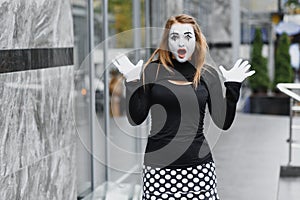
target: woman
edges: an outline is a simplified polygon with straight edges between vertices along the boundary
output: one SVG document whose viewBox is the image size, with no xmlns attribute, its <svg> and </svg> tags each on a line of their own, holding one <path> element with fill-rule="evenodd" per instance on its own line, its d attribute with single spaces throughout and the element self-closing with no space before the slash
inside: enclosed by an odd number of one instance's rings
<svg viewBox="0 0 300 200">
<path fill-rule="evenodd" d="M 203 124 L 206 104 L 208 105 L 209 111 L 213 120 L 218 127 L 224 130 L 228 129 L 234 120 L 241 82 L 247 77 L 253 75 L 254 71 L 248 72 L 250 66 L 247 61 L 238 60 L 232 69 L 227 72 L 221 65 L 220 69 L 225 79 L 226 96 L 223 97 L 221 84 L 216 70 L 204 64 L 207 47 L 206 40 L 194 18 L 188 15 L 184 14 L 172 17 L 167 20 L 160 46 L 154 52 L 146 64 L 140 77 L 142 61 L 134 66 L 125 55 L 117 59 L 113 62 L 126 79 L 127 116 L 131 125 L 140 125 L 151 111 L 151 129 L 145 152 L 143 171 L 143 199 L 219 199 L 217 192 L 217 183 L 214 163 L 209 146 L 204 136 Z"/>
</svg>

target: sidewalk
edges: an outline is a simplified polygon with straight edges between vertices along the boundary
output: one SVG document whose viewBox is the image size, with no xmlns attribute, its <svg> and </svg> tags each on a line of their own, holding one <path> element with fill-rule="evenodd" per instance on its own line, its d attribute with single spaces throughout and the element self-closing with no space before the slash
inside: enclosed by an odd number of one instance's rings
<svg viewBox="0 0 300 200">
<path fill-rule="evenodd" d="M 238 113 L 230 130 L 222 133 L 217 132 L 217 141 L 215 137 L 212 141 L 217 143 L 213 147 L 213 155 L 217 166 L 218 186 L 218 190 L 221 200 L 277 200 L 279 185 L 281 181 L 282 185 L 279 195 L 287 197 L 286 193 L 290 194 L 295 193 L 287 199 L 289 200 L 300 199 L 300 191 L 298 185 L 285 180 L 283 182 L 279 179 L 280 166 L 287 164 L 288 150 L 286 140 L 288 136 L 289 120 L 288 116 L 257 115 Z M 295 149 L 293 159 L 298 158 L 295 164 L 300 165 L 300 151 Z M 131 142 L 126 142 L 124 137 L 115 137 L 113 138 L 117 140 L 121 138 L 121 144 L 134 144 Z M 127 160 L 123 157 L 118 159 L 120 165 Z M 116 174 L 112 173 L 112 177 L 117 178 L 121 174 Z M 136 174 L 128 179 L 137 179 L 138 174 Z M 212 129 L 213 123 L 205 123 L 209 125 L 209 129 Z M 300 138 L 300 134 L 295 134 L 295 138 Z M 108 193 L 117 194 L 113 190 Z M 124 200 L 127 199 L 128 195 L 124 195 Z M 90 197 L 89 200 L 99 199 Z M 138 196 L 138 193 L 132 196 Z M 300 119 L 296 119 L 300 123 Z"/>
<path fill-rule="evenodd" d="M 223 133 L 219 139 L 217 145 L 213 150 L 217 168 L 218 182 L 218 186 L 221 199 L 226 200 L 276 200 L 278 195 L 279 183 L 285 186 L 280 189 L 281 196 L 287 196 L 286 194 L 292 192 L 293 188 L 300 188 L 294 184 L 289 185 L 279 180 L 280 165 L 286 165 L 288 160 L 288 147 L 286 141 L 288 136 L 289 124 L 289 116 L 255 115 L 238 113 L 232 127 L 228 133 Z M 299 165 L 300 151 L 294 150 L 293 160 L 295 164 Z M 292 196 L 289 200 L 300 199 L 300 190 Z M 295 138 L 299 138 L 300 134 L 295 133 Z M 289 180 L 297 180 L 293 178 Z"/>
</svg>

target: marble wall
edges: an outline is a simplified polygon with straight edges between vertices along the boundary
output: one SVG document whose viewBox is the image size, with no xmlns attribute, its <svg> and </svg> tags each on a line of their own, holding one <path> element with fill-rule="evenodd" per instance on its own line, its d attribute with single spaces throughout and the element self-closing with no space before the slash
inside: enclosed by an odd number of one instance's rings
<svg viewBox="0 0 300 200">
<path fill-rule="evenodd" d="M 0 25 L 1 29 L 0 38 L 0 49 L 36 48 L 47 47 L 73 47 L 73 27 L 70 3 L 68 0 L 56 0 L 52 1 L 46 0 L 0 0 Z"/>
<path fill-rule="evenodd" d="M 76 133 L 73 119 L 72 102 L 74 82 L 73 78 L 74 70 L 72 64 L 65 65 L 65 61 L 73 57 L 63 58 L 55 55 L 56 49 L 62 49 L 73 50 L 73 25 L 70 2 L 65 0 L 50 1 L 46 0 L 0 0 L 0 54 L 6 50 L 12 57 L 1 56 L 0 69 L 0 189 L 0 199 L 76 199 Z M 28 55 L 34 50 L 35 54 L 40 49 L 42 53 L 29 57 L 24 56 L 13 56 L 20 49 Z M 55 59 L 56 67 L 43 62 L 43 56 L 47 56 L 47 60 Z M 36 70 L 30 70 L 25 65 L 24 70 L 20 69 L 19 63 L 36 66 Z M 4 64 L 9 70 L 1 71 Z"/>
<path fill-rule="evenodd" d="M 232 13 L 231 5 L 231 1 L 219 0 L 203 0 L 199 2 L 201 8 L 199 15 L 199 19 L 200 23 L 204 30 L 203 31 L 206 37 L 207 41 L 211 46 L 209 51 L 211 57 L 214 61 L 217 66 L 220 65 L 228 66 L 232 65 L 232 41 L 231 18 L 231 11 Z"/>
</svg>

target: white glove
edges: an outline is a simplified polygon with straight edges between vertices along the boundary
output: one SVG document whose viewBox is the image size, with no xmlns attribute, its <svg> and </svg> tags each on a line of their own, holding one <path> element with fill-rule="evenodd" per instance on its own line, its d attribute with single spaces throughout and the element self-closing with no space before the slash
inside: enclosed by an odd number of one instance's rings
<svg viewBox="0 0 300 200">
<path fill-rule="evenodd" d="M 252 76 L 255 72 L 254 70 L 250 71 L 247 70 L 249 70 L 251 66 L 248 61 L 243 61 L 243 59 L 238 59 L 235 64 L 231 69 L 227 71 L 223 66 L 219 66 L 219 68 L 221 71 L 225 79 L 225 82 L 229 81 L 238 82 L 242 82 L 248 77 Z"/>
<path fill-rule="evenodd" d="M 143 64 L 143 60 L 141 60 L 135 65 L 132 63 L 131 62 L 126 55 L 123 55 L 113 60 L 113 64 L 118 68 L 119 72 L 123 74 L 126 79 L 127 82 L 135 80 L 139 80 L 140 78 L 140 74 Z"/>
</svg>

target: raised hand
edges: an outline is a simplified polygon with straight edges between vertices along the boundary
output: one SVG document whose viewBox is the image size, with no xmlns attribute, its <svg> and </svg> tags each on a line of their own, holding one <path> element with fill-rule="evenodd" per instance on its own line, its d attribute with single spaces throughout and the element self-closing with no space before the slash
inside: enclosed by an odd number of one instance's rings
<svg viewBox="0 0 300 200">
<path fill-rule="evenodd" d="M 254 70 L 250 71 L 247 70 L 249 70 L 251 66 L 248 61 L 243 61 L 243 59 L 238 59 L 235 64 L 230 70 L 226 70 L 223 66 L 219 66 L 219 68 L 223 75 L 225 79 L 225 83 L 227 81 L 238 82 L 242 82 L 248 77 L 252 76 L 255 72 Z"/>
<path fill-rule="evenodd" d="M 143 60 L 141 60 L 135 65 L 132 63 L 131 62 L 126 55 L 121 55 L 121 56 L 113 60 L 113 64 L 118 68 L 119 72 L 123 74 L 126 79 L 127 83 L 128 82 L 135 80 L 139 80 L 140 78 L 140 74 L 143 64 Z"/>
</svg>

